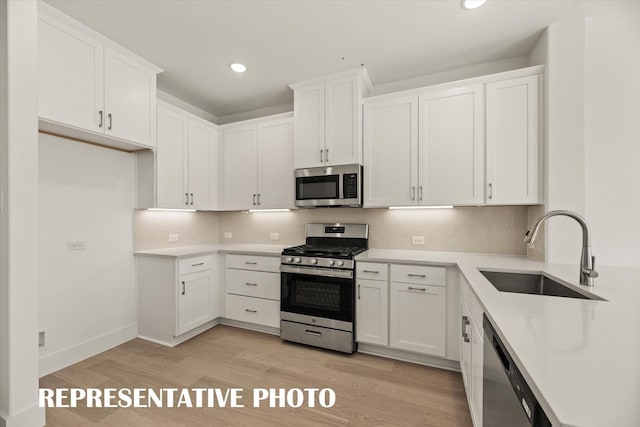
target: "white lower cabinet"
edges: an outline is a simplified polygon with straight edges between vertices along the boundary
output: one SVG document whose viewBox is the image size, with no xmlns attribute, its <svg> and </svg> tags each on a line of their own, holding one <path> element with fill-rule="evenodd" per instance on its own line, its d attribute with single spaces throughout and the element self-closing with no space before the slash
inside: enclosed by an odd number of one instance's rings
<svg viewBox="0 0 640 427">
<path fill-rule="evenodd" d="M 391 282 L 390 287 L 390 345 L 395 348 L 444 357 L 446 350 L 445 323 L 446 319 L 446 287 Z"/>
<path fill-rule="evenodd" d="M 356 340 L 361 343 L 365 343 L 388 346 L 388 283 L 385 275 L 385 280 L 357 279 L 356 314 Z"/>
<path fill-rule="evenodd" d="M 280 286 L 279 257 L 252 256 L 228 254 L 225 260 L 226 267 L 225 272 L 225 318 L 236 321 L 275 328 L 279 328 L 280 322 Z"/>
<path fill-rule="evenodd" d="M 474 426 L 478 427 L 482 426 L 483 375 L 483 329 L 482 318 L 483 310 L 475 295 L 465 280 L 461 278 L 460 282 L 461 292 L 461 299 L 460 304 L 461 310 L 460 327 L 461 331 L 460 342 L 460 366 L 471 415 Z"/>
<path fill-rule="evenodd" d="M 359 343 L 370 344 L 434 356 L 446 357 L 446 324 L 447 302 L 446 267 L 364 263 L 357 263 L 356 269 L 356 339 Z"/>
<path fill-rule="evenodd" d="M 138 337 L 165 345 L 173 346 L 203 331 L 207 323 L 221 316 L 222 312 L 223 296 L 218 278 L 218 259 L 216 254 L 182 258 L 155 256 L 140 256 L 136 257 L 138 280 Z"/>
</svg>

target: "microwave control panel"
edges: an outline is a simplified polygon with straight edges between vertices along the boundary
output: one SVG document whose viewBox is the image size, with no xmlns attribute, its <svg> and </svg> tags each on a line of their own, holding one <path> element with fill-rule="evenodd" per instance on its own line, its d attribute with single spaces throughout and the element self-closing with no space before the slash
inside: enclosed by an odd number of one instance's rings
<svg viewBox="0 0 640 427">
<path fill-rule="evenodd" d="M 358 174 L 343 174 L 343 198 L 347 199 L 358 198 Z"/>
</svg>

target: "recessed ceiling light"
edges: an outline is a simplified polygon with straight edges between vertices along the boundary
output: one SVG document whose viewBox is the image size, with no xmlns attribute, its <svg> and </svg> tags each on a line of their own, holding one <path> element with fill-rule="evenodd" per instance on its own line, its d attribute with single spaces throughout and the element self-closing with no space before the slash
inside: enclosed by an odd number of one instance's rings
<svg viewBox="0 0 640 427">
<path fill-rule="evenodd" d="M 232 70 L 237 73 L 244 73 L 247 69 L 248 68 L 244 65 L 240 63 L 233 63 L 229 65 L 231 69 Z"/>
<path fill-rule="evenodd" d="M 461 5 L 463 9 L 471 10 L 469 9 L 475 9 L 483 5 L 486 1 L 487 0 L 462 0 L 462 1 Z"/>
</svg>

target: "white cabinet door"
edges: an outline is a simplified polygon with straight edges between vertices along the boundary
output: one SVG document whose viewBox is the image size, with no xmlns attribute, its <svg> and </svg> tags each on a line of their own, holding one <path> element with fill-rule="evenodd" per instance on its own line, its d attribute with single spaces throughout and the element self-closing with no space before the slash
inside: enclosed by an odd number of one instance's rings
<svg viewBox="0 0 640 427">
<path fill-rule="evenodd" d="M 367 343 L 388 346 L 388 281 L 377 281 L 365 279 L 357 279 L 357 286 L 356 315 L 356 341 L 363 343 Z"/>
<path fill-rule="evenodd" d="M 83 129 L 103 133 L 100 117 L 102 111 L 102 125 L 105 118 L 103 108 L 104 97 L 103 52 L 102 44 L 63 24 L 43 14 L 40 14 L 38 32 L 38 84 L 39 96 L 38 103 L 39 117 Z"/>
<path fill-rule="evenodd" d="M 187 173 L 188 167 L 187 144 L 188 138 L 188 119 L 183 115 L 159 105 L 157 109 L 157 138 L 156 161 L 157 193 L 157 208 L 188 208 L 188 177 Z"/>
<path fill-rule="evenodd" d="M 354 77 L 325 81 L 325 165 L 338 165 L 360 163 L 360 144 L 358 126 L 358 110 L 359 106 L 358 87 L 358 78 Z"/>
<path fill-rule="evenodd" d="M 325 131 L 324 83 L 297 88 L 294 92 L 294 103 L 295 159 L 294 164 L 295 168 L 314 167 L 324 165 Z"/>
<path fill-rule="evenodd" d="M 211 206 L 211 188 L 212 182 L 210 174 L 210 159 L 211 151 L 215 148 L 213 145 L 213 135 L 217 132 L 215 127 L 209 126 L 205 124 L 189 120 L 188 125 L 188 186 L 190 198 L 190 207 L 197 209 L 209 209 Z"/>
<path fill-rule="evenodd" d="M 487 192 L 486 204 L 536 204 L 541 202 L 540 196 L 538 115 L 538 76 L 534 75 L 486 84 L 486 98 Z"/>
<path fill-rule="evenodd" d="M 401 349 L 427 354 L 444 357 L 446 348 L 446 287 L 409 284 L 391 282 L 390 301 L 390 346 Z"/>
<path fill-rule="evenodd" d="M 258 172 L 257 209 L 289 208 L 293 207 L 294 192 L 293 139 L 293 119 L 283 119 L 258 124 Z"/>
<path fill-rule="evenodd" d="M 257 192 L 257 125 L 246 125 L 225 129 L 223 136 L 224 152 L 223 157 L 224 179 L 224 204 L 223 208 L 227 210 L 244 210 L 256 208 L 255 204 Z"/>
<path fill-rule="evenodd" d="M 203 271 L 203 272 L 180 276 L 178 282 L 178 320 L 176 335 L 180 335 L 211 320 L 210 297 L 211 281 L 213 280 L 211 271 Z"/>
<path fill-rule="evenodd" d="M 153 116 L 155 112 L 155 75 L 151 74 L 138 63 L 126 56 L 105 47 L 104 52 L 105 86 L 105 111 L 107 115 L 105 121 L 105 133 L 112 136 L 148 146 L 154 146 L 154 124 Z"/>
<path fill-rule="evenodd" d="M 404 206 L 415 205 L 417 197 L 418 166 L 417 162 L 418 154 L 418 96 L 408 96 L 364 104 L 364 207 Z"/>
<path fill-rule="evenodd" d="M 482 203 L 484 199 L 483 189 L 484 165 L 483 89 L 482 84 L 470 87 L 424 93 L 419 96 L 419 169 L 420 173 L 418 195 L 420 204 L 428 205 L 469 204 L 474 205 Z"/>
</svg>

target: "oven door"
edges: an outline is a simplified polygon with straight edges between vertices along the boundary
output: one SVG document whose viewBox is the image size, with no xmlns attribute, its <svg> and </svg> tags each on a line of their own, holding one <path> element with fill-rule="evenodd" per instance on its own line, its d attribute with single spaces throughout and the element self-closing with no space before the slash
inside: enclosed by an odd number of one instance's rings
<svg viewBox="0 0 640 427">
<path fill-rule="evenodd" d="M 352 325 L 354 318 L 354 304 L 355 288 L 352 270 L 322 269 L 282 265 L 281 270 L 281 313 L 283 319 L 304 322 L 304 316 L 308 316 L 309 321 L 320 326 L 333 327 L 337 324 L 347 323 Z M 295 316 L 287 316 L 291 313 Z M 349 325 L 349 330 L 353 326 Z"/>
</svg>

